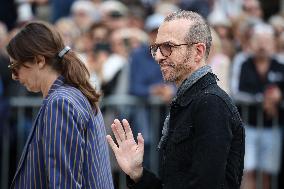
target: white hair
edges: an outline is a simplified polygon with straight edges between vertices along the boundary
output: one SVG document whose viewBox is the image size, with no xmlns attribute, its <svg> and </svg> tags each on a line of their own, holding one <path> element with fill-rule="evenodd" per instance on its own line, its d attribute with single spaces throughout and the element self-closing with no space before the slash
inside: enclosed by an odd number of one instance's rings
<svg viewBox="0 0 284 189">
<path fill-rule="evenodd" d="M 274 31 L 275 32 L 273 27 L 269 24 L 264 23 L 261 23 L 254 25 L 253 30 L 253 34 L 263 34 L 270 35 L 274 35 Z"/>
</svg>

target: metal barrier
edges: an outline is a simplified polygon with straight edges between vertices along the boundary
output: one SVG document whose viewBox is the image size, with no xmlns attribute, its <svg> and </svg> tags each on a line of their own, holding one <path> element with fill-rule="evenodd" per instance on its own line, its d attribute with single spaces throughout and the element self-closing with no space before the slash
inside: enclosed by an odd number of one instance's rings
<svg viewBox="0 0 284 189">
<path fill-rule="evenodd" d="M 156 173 L 158 172 L 158 156 L 156 148 L 159 140 L 160 139 L 162 118 L 167 114 L 161 108 L 167 109 L 166 107 L 158 98 L 143 99 L 132 96 L 125 95 L 121 96 L 112 96 L 105 98 L 99 103 L 104 117 L 108 133 L 110 133 L 109 127 L 114 118 L 124 118 L 129 119 L 134 109 L 138 107 L 147 110 L 149 114 L 149 120 L 151 131 L 151 136 L 150 140 L 151 142 L 150 149 L 150 167 L 148 167 Z M 24 123 L 27 122 L 26 113 L 30 113 L 30 117 L 35 118 L 35 115 L 41 105 L 42 99 L 33 97 L 18 97 L 9 99 L 13 117 L 16 121 L 16 135 L 11 136 L 11 132 L 10 127 L 12 122 L 3 125 L 1 144 L 2 148 L 1 155 L 1 180 L 0 188 L 4 189 L 8 188 L 9 182 L 9 171 L 13 176 L 13 170 L 8 166 L 12 164 L 17 162 L 11 162 L 11 156 L 19 158 L 26 140 L 27 135 L 26 134 L 28 129 Z M 125 176 L 117 167 L 116 162 L 111 151 L 112 166 L 113 170 L 118 176 L 114 176 L 116 188 L 119 189 L 126 189 Z M 242 106 L 242 117 L 244 122 L 246 123 L 248 119 L 248 105 L 257 104 L 261 105 L 261 100 L 241 100 L 237 99 L 235 104 Z M 16 154 L 11 154 L 10 150 L 11 146 L 10 142 L 13 137 L 17 138 Z M 258 125 L 262 126 L 261 119 L 262 121 L 262 109 L 258 108 Z M 274 177 L 272 189 L 277 189 L 277 177 Z M 258 177 L 258 185 L 257 189 L 261 189 L 261 177 Z M 274 124 L 278 126 L 278 120 L 276 117 Z M 28 120 L 29 124 L 33 120 Z"/>
<path fill-rule="evenodd" d="M 13 178 L 9 178 L 9 173 L 14 174 L 10 171 L 15 172 L 15 170 L 11 170 L 10 165 L 13 163 L 17 164 L 17 162 L 10 162 L 11 156 L 13 155 L 18 160 L 20 157 L 27 137 L 26 134 L 30 128 L 25 128 L 24 124 L 27 120 L 25 115 L 28 109 L 30 109 L 33 118 L 35 118 L 35 115 L 41 104 L 42 100 L 41 98 L 36 98 L 19 97 L 15 98 L 11 98 L 9 102 L 11 110 L 6 111 L 11 111 L 10 114 L 11 117 L 7 118 L 7 121 L 1 124 L 2 126 L 2 141 L 0 141 L 2 146 L 2 150 L 1 154 L 2 158 L 1 165 L 1 189 L 5 189 L 9 187 L 9 182 Z M 16 154 L 11 154 L 10 148 L 12 147 L 11 142 L 14 136 L 17 140 L 15 153 Z M 16 126 L 16 135 L 12 136 L 11 129 L 13 124 L 17 125 Z M 12 119 L 16 119 L 17 121 L 16 123 L 13 123 Z"/>
<path fill-rule="evenodd" d="M 33 120 L 36 116 L 36 114 L 42 102 L 42 98 L 36 97 L 16 97 L 10 99 L 11 116 L 15 121 L 9 120 L 8 124 L 3 124 L 3 136 L 1 140 L 2 149 L 0 159 L 1 157 L 1 170 L 0 189 L 7 189 L 12 178 L 8 177 L 10 172 L 10 177 L 14 174 L 15 170 L 11 170 L 11 163 L 17 164 L 17 162 L 11 162 L 10 160 L 12 156 L 18 160 L 20 157 L 30 129 Z M 109 129 L 114 118 L 124 118 L 129 119 L 129 113 L 136 107 L 143 108 L 149 112 L 149 120 L 151 132 L 150 161 L 150 169 L 157 173 L 158 171 L 158 157 L 156 149 L 161 131 L 160 130 L 161 117 L 160 108 L 165 106 L 159 99 L 155 98 L 143 99 L 132 96 L 125 95 L 121 96 L 112 96 L 105 98 L 99 103 L 105 120 L 107 130 L 110 135 L 111 131 Z M 118 169 L 112 152 L 110 152 L 111 156 L 113 172 L 115 172 L 118 177 L 114 177 L 116 188 L 122 189 L 126 188 L 125 178 L 125 174 Z M 10 149 L 13 146 L 10 142 L 14 136 L 17 140 L 15 153 L 11 154 Z M 11 137 L 11 124 L 15 124 L 16 131 L 14 132 L 17 134 Z M 25 116 L 28 112 L 29 117 Z"/>
<path fill-rule="evenodd" d="M 264 127 L 264 123 L 263 119 L 264 113 L 262 102 L 263 102 L 263 96 L 261 95 L 252 95 L 245 93 L 241 93 L 234 97 L 235 103 L 239 108 L 242 119 L 245 125 L 249 125 L 249 107 L 253 106 L 256 107 L 256 127 L 258 128 L 262 128 Z M 263 180 L 261 170 L 257 170 L 256 175 L 256 189 L 261 189 L 264 187 L 262 186 Z M 278 175 L 272 175 L 271 182 L 271 189 L 278 189 Z M 278 127 L 280 127 L 279 122 L 279 118 L 280 117 L 276 116 L 272 118 L 272 126 L 273 128 Z M 284 102 L 283 102 L 279 105 L 284 108 Z M 283 141 L 282 139 L 281 142 Z"/>
<path fill-rule="evenodd" d="M 161 130 L 161 125 L 164 120 L 165 113 L 161 113 L 162 109 L 168 107 L 159 99 L 154 97 L 146 99 L 128 95 L 114 95 L 116 96 L 111 96 L 103 99 L 101 103 L 101 109 L 102 109 L 105 121 L 107 127 L 111 125 L 112 121 L 116 118 L 122 119 L 125 118 L 129 120 L 133 129 L 134 124 L 131 124 L 131 116 L 134 110 L 137 108 L 145 110 L 150 114 L 148 122 L 149 129 L 151 127 L 149 152 L 145 151 L 144 158 L 149 154 L 148 159 L 149 157 L 149 167 L 154 173 L 158 174 L 158 157 L 157 146 L 160 138 Z M 116 160 L 112 157 L 114 165 L 114 171 L 118 171 L 119 175 L 117 187 L 120 189 L 125 189 L 126 187 L 125 179 L 125 175 L 120 169 L 116 169 L 117 165 L 116 164 Z M 141 128 L 138 128 L 140 133 Z M 142 116 L 141 114 L 137 116 Z M 111 152 L 111 157 L 113 154 Z M 145 137 L 145 133 L 143 136 Z"/>
</svg>

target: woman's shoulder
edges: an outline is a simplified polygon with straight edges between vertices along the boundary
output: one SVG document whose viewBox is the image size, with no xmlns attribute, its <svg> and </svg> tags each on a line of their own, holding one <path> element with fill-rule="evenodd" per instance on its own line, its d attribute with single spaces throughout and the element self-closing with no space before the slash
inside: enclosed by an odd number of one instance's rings
<svg viewBox="0 0 284 189">
<path fill-rule="evenodd" d="M 68 110 L 73 112 L 77 112 L 80 116 L 82 118 L 84 118 L 84 120 L 88 120 L 91 112 L 93 113 L 94 111 L 86 97 L 84 96 L 80 90 L 68 85 L 62 85 L 62 86 L 58 88 L 51 94 L 47 100 L 46 107 L 48 110 L 48 107 L 52 107 L 57 106 L 64 108 L 65 106 L 65 110 L 69 109 Z"/>
<path fill-rule="evenodd" d="M 68 85 L 63 85 L 59 87 L 49 96 L 48 101 L 48 102 L 57 101 L 62 101 L 62 100 L 72 104 L 76 106 L 82 104 L 86 105 L 87 101 L 87 99 L 80 90 L 72 86 Z"/>
</svg>

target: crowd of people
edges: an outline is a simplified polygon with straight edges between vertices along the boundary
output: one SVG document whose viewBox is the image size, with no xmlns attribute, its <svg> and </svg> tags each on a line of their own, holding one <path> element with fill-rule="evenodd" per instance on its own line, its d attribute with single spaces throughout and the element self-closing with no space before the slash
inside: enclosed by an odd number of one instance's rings
<svg viewBox="0 0 284 189">
<path fill-rule="evenodd" d="M 246 126 L 246 149 L 244 165 L 245 170 L 242 188 L 247 189 L 252 189 L 256 187 L 258 171 L 262 174 L 261 178 L 264 189 L 270 188 L 273 176 L 279 175 L 279 188 L 284 186 L 280 178 L 284 178 L 282 158 L 284 150 L 282 131 L 284 108 L 282 101 L 284 89 L 284 16 L 279 12 L 271 13 L 268 18 L 264 11 L 262 2 L 258 0 L 148 0 L 105 0 L 70 0 L 66 1 L 30 0 L 9 0 L 0 2 L 0 13 L 0 39 L 0 119 L 11 124 L 10 117 L 14 116 L 8 111 L 9 107 L 8 98 L 18 96 L 37 96 L 28 92 L 11 78 L 11 73 L 7 67 L 10 61 L 5 48 L 9 40 L 14 37 L 21 26 L 32 20 L 43 20 L 51 23 L 59 31 L 65 43 L 75 52 L 85 64 L 90 74 L 90 82 L 92 86 L 102 93 L 102 99 L 114 95 L 131 95 L 144 99 L 155 97 L 159 98 L 164 104 L 168 105 L 178 89 L 170 83 L 165 83 L 158 64 L 154 60 L 149 50 L 150 45 L 154 43 L 160 25 L 168 14 L 180 10 L 191 10 L 200 13 L 208 22 L 211 27 L 212 39 L 211 51 L 208 57 L 208 63 L 218 78 L 218 85 L 232 97 L 238 103 L 243 105 L 238 107 Z M 149 122 L 150 110 L 138 107 L 132 110 L 134 130 L 143 133 L 145 149 L 151 145 L 151 128 Z M 5 10 L 10 12 L 4 14 Z"/>
</svg>

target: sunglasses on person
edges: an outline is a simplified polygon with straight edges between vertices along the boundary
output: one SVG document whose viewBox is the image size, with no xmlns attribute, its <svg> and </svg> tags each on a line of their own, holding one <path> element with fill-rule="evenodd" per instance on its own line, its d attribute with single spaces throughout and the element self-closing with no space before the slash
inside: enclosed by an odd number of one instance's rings
<svg viewBox="0 0 284 189">
<path fill-rule="evenodd" d="M 18 70 L 19 70 L 21 66 L 28 68 L 30 68 L 24 64 L 22 64 L 15 62 L 11 62 L 8 66 L 8 67 L 11 71 L 14 76 L 18 76 Z"/>
<path fill-rule="evenodd" d="M 18 71 L 20 67 L 20 64 L 19 63 L 11 62 L 8 66 L 8 67 L 11 71 L 14 76 L 18 76 Z"/>
<path fill-rule="evenodd" d="M 151 55 L 155 58 L 156 54 L 158 49 L 160 49 L 161 54 L 165 57 L 169 57 L 170 56 L 172 52 L 172 48 L 174 48 L 180 46 L 186 45 L 191 46 L 189 45 L 197 44 L 197 42 L 195 42 L 184 44 L 173 44 L 169 42 L 164 42 L 166 43 L 156 44 L 150 45 L 150 51 Z"/>
</svg>

